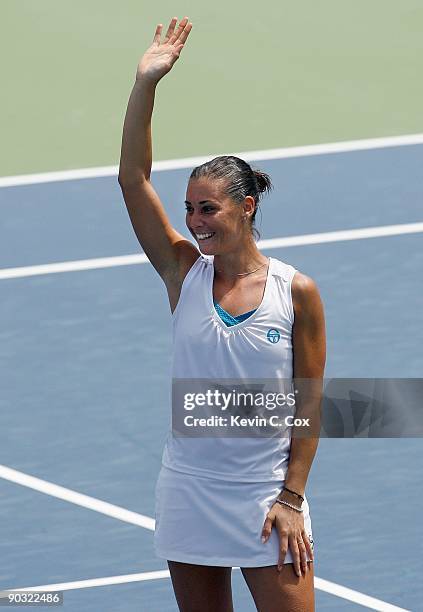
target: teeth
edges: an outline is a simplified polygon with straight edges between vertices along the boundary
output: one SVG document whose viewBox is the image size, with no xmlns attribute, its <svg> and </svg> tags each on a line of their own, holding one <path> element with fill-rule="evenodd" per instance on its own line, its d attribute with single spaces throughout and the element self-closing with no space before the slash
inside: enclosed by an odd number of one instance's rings
<svg viewBox="0 0 423 612">
<path fill-rule="evenodd" d="M 206 239 L 214 235 L 214 231 L 213 233 L 203 234 L 198 234 L 196 235 L 198 239 L 203 240 L 201 239 Z"/>
</svg>

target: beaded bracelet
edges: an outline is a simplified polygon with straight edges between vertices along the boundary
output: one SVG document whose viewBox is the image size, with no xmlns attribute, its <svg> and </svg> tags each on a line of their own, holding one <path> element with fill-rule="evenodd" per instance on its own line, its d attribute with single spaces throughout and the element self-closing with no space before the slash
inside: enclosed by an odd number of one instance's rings
<svg viewBox="0 0 423 612">
<path fill-rule="evenodd" d="M 277 499 L 276 498 L 276 503 L 278 503 L 284 505 L 285 505 L 298 512 L 302 513 L 303 512 L 303 508 L 299 508 L 283 500 Z"/>
<path fill-rule="evenodd" d="M 294 495 L 301 500 L 302 503 L 304 501 L 304 497 L 298 493 L 294 491 L 287 488 L 288 487 L 283 487 L 284 489 L 285 490 Z"/>
</svg>

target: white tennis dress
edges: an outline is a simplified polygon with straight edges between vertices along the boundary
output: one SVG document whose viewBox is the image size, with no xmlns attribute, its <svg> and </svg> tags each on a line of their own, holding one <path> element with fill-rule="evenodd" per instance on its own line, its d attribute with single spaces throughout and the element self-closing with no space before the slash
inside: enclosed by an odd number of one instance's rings
<svg viewBox="0 0 423 612">
<path fill-rule="evenodd" d="M 156 486 L 156 523 L 154 543 L 157 556 L 169 560 L 203 565 L 253 567 L 275 565 L 278 561 L 279 538 L 274 524 L 269 540 L 264 545 L 260 540 L 265 517 L 283 487 L 289 459 L 291 437 L 210 437 L 206 438 L 176 437 L 170 428 L 163 453 L 162 465 Z M 292 333 L 294 314 L 291 293 L 291 283 L 296 270 L 291 266 L 271 257 L 262 302 L 252 316 L 228 328 L 216 312 L 213 301 L 213 285 L 214 275 L 213 256 L 200 255 L 184 279 L 179 300 L 173 315 L 173 379 L 291 379 L 293 374 Z M 312 542 L 311 523 L 307 499 L 303 503 L 305 528 Z M 289 550 L 284 563 L 293 563 Z"/>
</svg>

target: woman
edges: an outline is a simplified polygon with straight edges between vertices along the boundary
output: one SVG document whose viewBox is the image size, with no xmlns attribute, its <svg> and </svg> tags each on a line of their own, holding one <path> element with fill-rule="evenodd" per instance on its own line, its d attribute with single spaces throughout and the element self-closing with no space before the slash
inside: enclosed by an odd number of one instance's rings
<svg viewBox="0 0 423 612">
<path fill-rule="evenodd" d="M 193 26 L 186 17 L 178 24 L 174 17 L 162 42 L 162 25 L 157 26 L 153 43 L 140 60 L 124 123 L 119 181 L 132 224 L 141 246 L 166 285 L 174 323 L 173 379 L 200 379 L 296 378 L 317 380 L 320 387 L 325 361 L 325 338 L 323 309 L 315 282 L 287 264 L 261 254 L 253 238 L 254 219 L 261 194 L 271 189 L 270 178 L 234 156 L 221 156 L 193 170 L 186 193 L 186 224 L 198 247 L 174 230 L 150 181 L 152 157 L 151 138 L 151 119 L 157 83 L 175 64 Z M 312 533 L 305 491 L 307 478 L 317 447 L 317 438 L 295 436 L 276 441 L 272 438 L 225 437 L 193 438 L 178 437 L 169 433 L 156 490 L 156 521 L 155 544 L 157 554 L 167 560 L 180 611 L 225 612 L 233 610 L 231 587 L 231 568 L 239 565 L 259 611 L 314 610 Z M 313 415 L 318 409 L 319 391 L 314 399 L 302 406 L 303 414 Z M 188 130 L 180 125 L 181 138 Z"/>
</svg>

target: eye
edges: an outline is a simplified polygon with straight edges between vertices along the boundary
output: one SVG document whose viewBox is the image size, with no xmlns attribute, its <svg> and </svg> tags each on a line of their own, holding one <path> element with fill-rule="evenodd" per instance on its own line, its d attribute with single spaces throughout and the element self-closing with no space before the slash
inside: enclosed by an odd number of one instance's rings
<svg viewBox="0 0 423 612">
<path fill-rule="evenodd" d="M 192 208 L 188 206 L 186 206 L 185 209 L 188 214 L 191 214 L 192 212 Z"/>
</svg>

